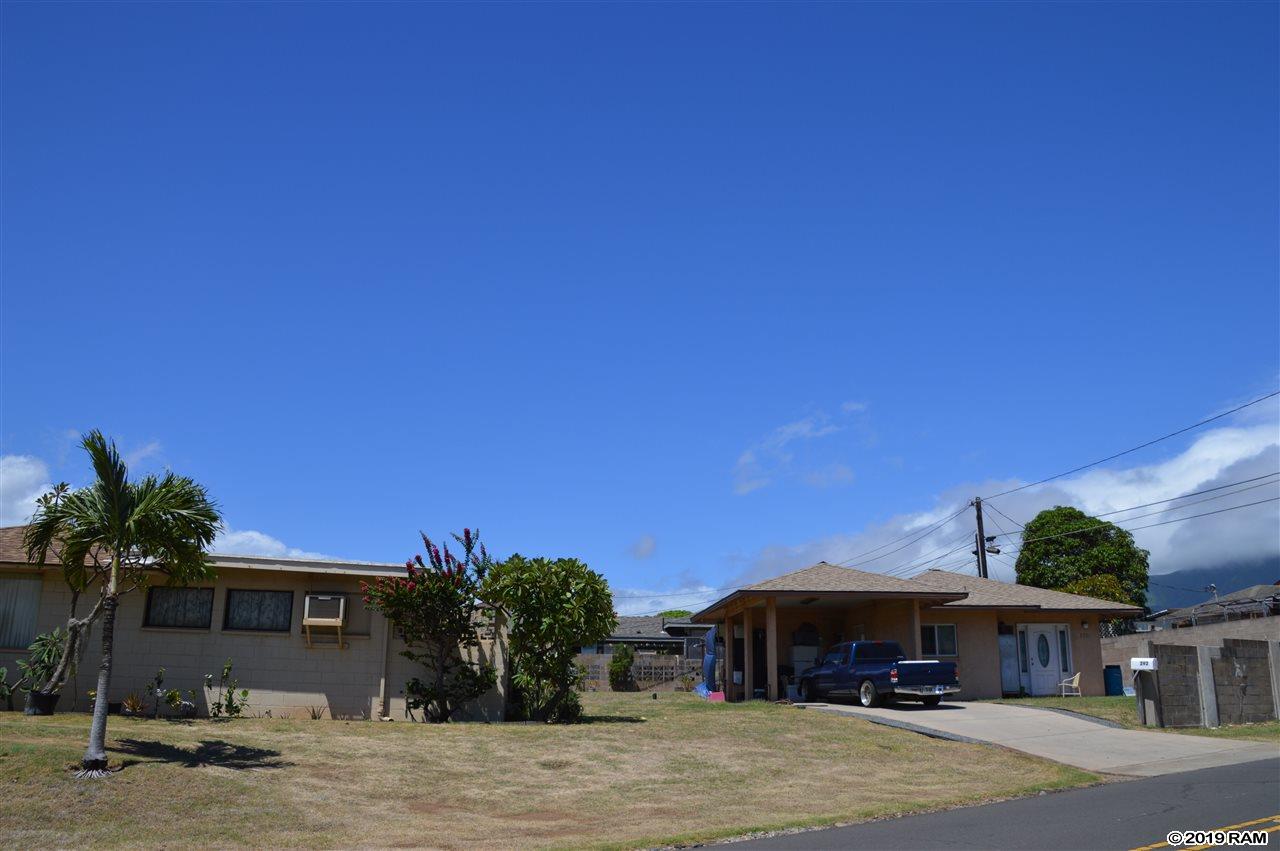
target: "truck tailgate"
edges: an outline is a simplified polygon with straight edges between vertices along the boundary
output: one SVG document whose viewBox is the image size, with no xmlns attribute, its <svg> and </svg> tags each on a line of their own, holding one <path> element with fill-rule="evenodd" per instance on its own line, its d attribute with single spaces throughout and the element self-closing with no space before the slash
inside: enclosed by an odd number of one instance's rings
<svg viewBox="0 0 1280 851">
<path fill-rule="evenodd" d="M 898 674 L 898 684 L 903 686 L 914 685 L 951 685 L 957 683 L 956 668 L 955 662 L 927 661 L 899 661 L 896 666 Z"/>
</svg>

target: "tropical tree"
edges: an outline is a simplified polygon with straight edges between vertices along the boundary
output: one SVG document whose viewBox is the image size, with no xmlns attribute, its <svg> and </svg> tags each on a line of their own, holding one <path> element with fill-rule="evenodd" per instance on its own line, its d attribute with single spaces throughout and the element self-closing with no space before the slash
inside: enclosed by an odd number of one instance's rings
<svg viewBox="0 0 1280 851">
<path fill-rule="evenodd" d="M 659 613 L 659 616 L 669 619 L 675 619 L 686 618 L 692 616 L 693 611 L 685 609 L 671 609 Z"/>
<path fill-rule="evenodd" d="M 1096 574 L 1072 582 L 1056 590 L 1068 593 L 1116 602 L 1126 605 L 1135 605 L 1132 599 L 1116 577 L 1110 574 Z"/>
<path fill-rule="evenodd" d="M 485 615 L 479 596 L 480 584 L 493 563 L 479 539 L 479 530 L 465 529 L 462 536 L 453 535 L 462 548 L 461 558 L 453 554 L 446 543 L 442 552 L 425 534 L 421 535 L 427 559 L 420 554 L 405 563 L 405 577 L 382 577 L 360 586 L 367 606 L 385 615 L 395 626 L 407 646 L 401 655 L 424 666 L 425 677 L 414 677 L 403 686 L 409 711 L 422 710 L 424 722 L 447 723 L 466 703 L 480 697 L 497 683 L 494 666 L 476 657 L 480 643 L 476 629 L 484 624 Z"/>
<path fill-rule="evenodd" d="M 102 618 L 102 649 L 89 742 L 78 777 L 108 776 L 105 746 L 108 698 L 114 659 L 114 626 L 120 597 L 145 585 L 154 577 L 163 576 L 170 585 L 181 585 L 213 577 L 213 568 L 206 562 L 205 551 L 221 529 L 221 515 L 204 488 L 191 479 L 169 472 L 132 481 L 114 443 L 95 430 L 83 436 L 81 443 L 90 458 L 96 478 L 93 484 L 42 501 L 25 533 L 26 554 L 32 563 L 45 564 L 48 553 L 56 547 L 67 584 L 75 594 L 97 587 L 98 598 L 91 616 Z M 70 663 L 65 657 L 59 667 Z"/>
<path fill-rule="evenodd" d="M 517 554 L 490 570 L 481 592 L 482 597 L 506 616 L 509 626 L 509 641 L 514 681 L 529 718 L 539 721 L 573 721 L 572 696 L 583 674 L 574 661 L 579 648 L 605 640 L 616 626 L 612 595 L 604 577 L 576 559 L 525 558 Z"/>
<path fill-rule="evenodd" d="M 1026 525 L 1022 535 L 1023 542 L 1016 564 L 1017 581 L 1021 584 L 1050 589 L 1064 589 L 1091 577 L 1112 576 L 1127 601 L 1139 606 L 1145 605 L 1148 577 L 1148 551 L 1137 547 L 1131 533 L 1115 524 L 1099 520 L 1073 507 L 1059 506 L 1041 512 Z M 1100 587 L 1096 581 L 1092 587 Z"/>
</svg>

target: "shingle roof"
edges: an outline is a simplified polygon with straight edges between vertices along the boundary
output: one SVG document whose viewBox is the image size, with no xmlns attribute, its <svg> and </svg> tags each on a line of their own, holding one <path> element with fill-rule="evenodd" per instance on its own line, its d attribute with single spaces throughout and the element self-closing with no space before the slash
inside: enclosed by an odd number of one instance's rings
<svg viewBox="0 0 1280 851">
<path fill-rule="evenodd" d="M 912 581 L 820 562 L 816 565 L 744 587 L 743 591 L 807 592 L 897 593 L 918 595 L 931 589 L 921 587 Z"/>
<path fill-rule="evenodd" d="M 1255 585 L 1219 596 L 1216 600 L 1209 600 L 1195 605 L 1174 610 L 1164 614 L 1165 618 L 1197 617 L 1209 614 L 1219 614 L 1229 608 L 1236 611 L 1252 602 L 1260 603 L 1280 598 L 1280 583 L 1269 585 Z"/>
<path fill-rule="evenodd" d="M 1114 612 L 1140 614 L 1143 609 L 1110 601 L 1030 586 L 1010 583 L 934 569 L 924 572 L 910 580 L 911 583 L 940 590 L 964 591 L 969 594 L 966 598 L 944 604 L 946 608 L 984 608 L 997 607 Z"/>
<path fill-rule="evenodd" d="M 397 564 L 319 559 L 306 559 L 230 554 L 208 553 L 207 560 L 218 567 L 251 569 L 284 572 L 321 573 L 350 575 L 397 576 L 404 575 L 404 565 Z M 27 558 L 22 539 L 26 526 L 0 527 L 0 563 L 28 564 Z M 56 565 L 60 563 L 52 550 L 47 557 L 47 565 Z M 92 558 L 87 556 L 86 563 L 92 565 Z"/>
<path fill-rule="evenodd" d="M 618 624 L 609 638 L 614 639 L 649 640 L 676 640 L 664 631 L 664 618 L 660 616 L 618 616 Z"/>
<path fill-rule="evenodd" d="M 22 537 L 26 526 L 12 526 L 10 527 L 0 527 L 0 562 L 21 563 L 26 563 L 27 559 L 22 542 Z"/>
</svg>

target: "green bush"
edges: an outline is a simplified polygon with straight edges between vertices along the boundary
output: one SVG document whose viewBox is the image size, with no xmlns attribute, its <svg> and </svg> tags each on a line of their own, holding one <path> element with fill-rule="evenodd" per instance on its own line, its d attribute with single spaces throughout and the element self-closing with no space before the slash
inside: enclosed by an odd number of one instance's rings
<svg viewBox="0 0 1280 851">
<path fill-rule="evenodd" d="M 632 674 L 632 669 L 635 659 L 634 651 L 630 645 L 624 644 L 614 648 L 608 671 L 609 680 L 611 689 L 615 691 L 627 691 L 632 689 L 634 685 Z"/>
</svg>

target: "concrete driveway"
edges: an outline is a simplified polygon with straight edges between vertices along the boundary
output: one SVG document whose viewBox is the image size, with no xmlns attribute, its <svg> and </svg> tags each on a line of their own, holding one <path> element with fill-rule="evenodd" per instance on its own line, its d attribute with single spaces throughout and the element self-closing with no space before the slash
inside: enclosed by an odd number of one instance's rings
<svg viewBox="0 0 1280 851">
<path fill-rule="evenodd" d="M 796 704 L 803 709 L 843 714 L 952 739 L 996 744 L 1094 772 L 1148 777 L 1280 757 L 1280 747 L 1269 743 L 1225 740 L 1185 734 L 1118 729 L 1103 722 L 1047 710 L 994 703 L 963 702 L 926 707 L 916 703 L 901 703 L 887 707 L 867 708 L 837 704 Z"/>
</svg>

